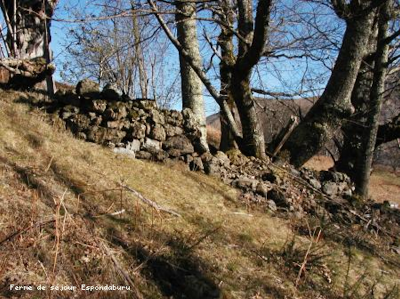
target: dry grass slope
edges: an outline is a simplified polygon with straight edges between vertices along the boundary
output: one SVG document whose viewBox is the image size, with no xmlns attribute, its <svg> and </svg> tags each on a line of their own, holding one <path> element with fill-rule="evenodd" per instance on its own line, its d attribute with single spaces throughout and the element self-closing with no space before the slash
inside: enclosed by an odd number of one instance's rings
<svg viewBox="0 0 400 299">
<path fill-rule="evenodd" d="M 238 192 L 210 177 L 188 171 L 180 164 L 163 165 L 126 158 L 99 146 L 75 139 L 55 122 L 50 126 L 43 113 L 18 102 L 30 101 L 28 95 L 21 93 L 0 91 L 0 297 L 13 298 L 224 298 L 383 298 L 384 294 L 389 294 L 388 298 L 397 298 L 395 286 L 400 284 L 400 270 L 383 259 L 355 246 L 347 246 L 322 238 L 316 240 L 294 228 L 306 225 L 306 220 L 284 220 L 247 207 L 237 200 Z M 131 186 L 153 201 L 180 213 L 182 217 L 157 212 L 121 188 L 121 184 Z M 94 292 L 80 290 L 81 285 L 129 285 L 132 291 Z M 11 285 L 47 285 L 47 291 L 9 291 Z M 77 291 L 50 291 L 49 286 L 77 286 Z M 306 271 L 295 286 L 300 264 L 305 261 Z M 318 230 L 319 222 L 310 223 L 310 230 Z M 304 258 L 309 247 L 309 260 Z"/>
</svg>

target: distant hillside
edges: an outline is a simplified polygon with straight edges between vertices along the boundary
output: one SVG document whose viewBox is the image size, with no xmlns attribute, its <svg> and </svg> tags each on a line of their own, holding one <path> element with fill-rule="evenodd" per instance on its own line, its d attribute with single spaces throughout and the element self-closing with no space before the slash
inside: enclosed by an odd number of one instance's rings
<svg viewBox="0 0 400 299">
<path fill-rule="evenodd" d="M 282 100 L 281 100 L 259 98 L 257 101 L 258 116 L 264 130 L 265 141 L 268 143 L 272 140 L 274 135 L 278 133 L 282 128 L 286 126 L 289 121 L 291 116 L 294 115 L 300 118 L 304 117 L 313 104 L 315 99 Z M 219 113 L 208 116 L 207 119 L 207 126 L 216 130 L 220 130 L 221 126 L 220 122 Z"/>
</svg>

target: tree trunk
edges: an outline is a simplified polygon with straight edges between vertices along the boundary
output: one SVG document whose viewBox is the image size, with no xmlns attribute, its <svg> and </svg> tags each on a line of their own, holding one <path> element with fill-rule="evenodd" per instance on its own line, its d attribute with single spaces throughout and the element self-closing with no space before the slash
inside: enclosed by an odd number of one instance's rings
<svg viewBox="0 0 400 299">
<path fill-rule="evenodd" d="M 41 57 L 45 57 L 46 47 L 46 35 L 49 43 L 50 41 L 50 19 L 52 16 L 58 0 L 16 0 L 16 5 L 14 8 L 14 1 L 6 1 L 2 2 L 1 7 L 3 13 L 11 23 L 8 27 L 7 40 L 10 49 L 14 49 L 12 52 L 13 57 L 23 59 L 29 59 Z"/>
<path fill-rule="evenodd" d="M 360 67 L 356 82 L 351 97 L 351 103 L 355 109 L 355 113 L 350 118 L 344 122 L 342 127 L 343 137 L 343 144 L 339 151 L 340 156 L 338 160 L 335 164 L 336 169 L 347 174 L 353 182 L 357 174 L 358 164 L 361 160 L 364 154 L 362 151 L 362 141 L 365 128 L 368 111 L 370 96 L 370 92 L 373 80 L 374 53 L 376 52 L 376 42 L 378 31 L 377 25 L 370 36 L 368 46 L 368 52 Z"/>
<path fill-rule="evenodd" d="M 375 56 L 375 62 L 372 88 L 371 86 L 369 111 L 367 121 L 366 123 L 367 127 L 364 131 L 362 143 L 362 152 L 364 153 L 363 157 L 360 161 L 358 170 L 355 178 L 356 194 L 357 194 L 364 198 L 368 198 L 368 189 L 372 163 L 379 124 L 379 120 L 383 99 L 383 95 L 385 88 L 385 82 L 387 69 L 389 46 L 386 41 L 389 24 L 392 2 L 388 0 L 380 9 L 378 22 L 379 26 L 377 45 L 377 50 Z"/>
<path fill-rule="evenodd" d="M 221 11 L 220 17 L 225 26 L 221 26 L 221 32 L 218 38 L 218 44 L 221 50 L 221 60 L 219 65 L 220 69 L 220 74 L 221 88 L 220 95 L 225 98 L 236 121 L 237 109 L 234 100 L 229 90 L 229 86 L 231 85 L 232 71 L 235 61 L 233 39 L 233 23 L 234 21 L 232 7 L 230 0 L 222 0 L 220 5 Z M 227 151 L 234 148 L 237 148 L 237 144 L 229 126 L 226 116 L 222 109 L 220 111 L 221 133 L 220 151 Z"/>
<path fill-rule="evenodd" d="M 24 60 L 38 58 L 44 58 L 48 64 L 51 62 L 51 53 L 49 48 L 50 40 L 50 20 L 52 16 L 58 0 L 14 0 L 10 1 L 2 1 L 0 5 L 7 24 L 8 30 L 6 40 L 8 46 L 11 50 L 11 57 Z M 51 77 L 47 77 L 47 89 L 50 93 L 54 92 L 53 81 Z"/>
<path fill-rule="evenodd" d="M 180 55 L 181 84 L 183 108 L 190 108 L 193 112 L 196 119 L 200 127 L 200 141 L 201 151 L 208 151 L 206 123 L 205 110 L 204 106 L 202 82 L 188 62 Z M 192 58 L 194 63 L 199 67 L 202 65 L 197 35 L 196 12 L 196 4 L 185 0 L 177 2 L 176 6 L 179 12 L 176 15 L 178 40 L 181 45 L 189 54 Z"/>
<path fill-rule="evenodd" d="M 297 167 L 301 166 L 321 150 L 327 141 L 332 138 L 334 134 L 341 126 L 344 118 L 350 116 L 354 109 L 351 104 L 350 100 L 353 88 L 356 81 L 362 60 L 365 56 L 369 37 L 371 33 L 375 12 L 375 8 L 368 11 L 359 12 L 347 20 L 347 26 L 342 45 L 335 65 L 325 90 L 321 97 L 309 112 L 304 119 L 291 135 L 285 145 L 283 150 L 288 150 L 290 154 L 290 161 Z"/>
</svg>

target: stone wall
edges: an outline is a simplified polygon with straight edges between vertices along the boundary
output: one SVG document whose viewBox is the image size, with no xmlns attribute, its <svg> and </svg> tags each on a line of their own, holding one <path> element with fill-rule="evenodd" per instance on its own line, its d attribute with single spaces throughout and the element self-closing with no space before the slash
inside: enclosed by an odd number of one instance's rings
<svg viewBox="0 0 400 299">
<path fill-rule="evenodd" d="M 87 79 L 78 83 L 75 90 L 58 91 L 55 98 L 58 113 L 61 119 L 65 121 L 66 127 L 78 137 L 85 140 L 112 147 L 115 151 L 126 153 L 140 159 L 149 159 L 159 161 L 163 161 L 169 158 L 182 160 L 188 163 L 192 168 L 203 169 L 200 157 L 199 134 L 198 126 L 190 109 L 186 109 L 182 112 L 171 110 L 158 109 L 155 101 L 150 99 L 132 99 L 122 94 L 110 84 L 105 86 L 101 92 L 98 84 Z"/>
</svg>

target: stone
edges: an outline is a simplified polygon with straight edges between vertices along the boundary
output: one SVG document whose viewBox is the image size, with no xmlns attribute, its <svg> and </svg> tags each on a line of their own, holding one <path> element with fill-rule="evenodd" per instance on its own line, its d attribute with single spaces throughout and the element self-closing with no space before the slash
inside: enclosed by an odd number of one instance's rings
<svg viewBox="0 0 400 299">
<path fill-rule="evenodd" d="M 258 184 L 258 181 L 254 179 L 246 178 L 248 177 L 241 177 L 241 178 L 234 180 L 232 183 L 233 186 L 244 190 L 248 190 L 255 191 Z"/>
<path fill-rule="evenodd" d="M 135 153 L 136 158 L 139 159 L 143 159 L 148 160 L 152 158 L 152 154 L 146 151 L 139 151 Z"/>
<path fill-rule="evenodd" d="M 130 150 L 126 148 L 121 147 L 117 147 L 113 149 L 113 152 L 119 154 L 124 155 L 130 158 L 135 158 L 135 152 Z"/>
<path fill-rule="evenodd" d="M 241 166 L 247 163 L 249 160 L 246 156 L 241 153 L 240 150 L 236 149 L 232 149 L 234 150 L 229 150 L 226 154 L 230 160 L 231 164 L 235 165 L 236 166 Z"/>
<path fill-rule="evenodd" d="M 81 102 L 78 95 L 72 91 L 65 91 L 65 93 L 61 94 L 55 95 L 59 103 L 64 104 L 62 105 L 67 105 L 80 106 Z"/>
<path fill-rule="evenodd" d="M 121 98 L 123 94 L 121 90 L 118 88 L 116 84 L 108 83 L 103 87 L 102 94 L 104 98 L 115 101 L 119 101 Z"/>
<path fill-rule="evenodd" d="M 322 191 L 326 194 L 330 196 L 336 195 L 338 191 L 338 186 L 335 182 L 327 181 L 329 182 L 324 182 L 322 187 Z"/>
<path fill-rule="evenodd" d="M 99 84 L 89 79 L 84 79 L 80 81 L 79 81 L 76 87 L 76 94 L 84 97 L 88 97 L 95 98 L 99 97 L 100 93 L 100 88 Z"/>
<path fill-rule="evenodd" d="M 88 106 L 88 110 L 91 111 L 101 114 L 106 110 L 107 106 L 107 102 L 104 100 L 91 100 L 93 101 L 89 101 Z"/>
<path fill-rule="evenodd" d="M 202 156 L 202 161 L 204 166 L 204 170 L 206 174 L 219 177 L 220 175 L 220 167 L 218 159 L 217 159 L 210 154 L 212 159 L 204 158 L 204 153 Z"/>
<path fill-rule="evenodd" d="M 74 115 L 78 114 L 80 110 L 78 107 L 70 105 L 66 105 L 68 106 L 64 106 L 61 111 L 61 117 L 64 121 L 65 120 L 69 118 Z"/>
<path fill-rule="evenodd" d="M 189 163 L 189 167 L 191 171 L 202 171 L 204 170 L 204 166 L 202 161 L 200 157 L 196 157 Z"/>
<path fill-rule="evenodd" d="M 178 126 L 178 127 L 182 126 L 183 122 L 183 118 L 182 114 L 178 111 L 174 110 L 173 109 L 165 119 L 167 124 L 169 124 L 173 126 Z"/>
<path fill-rule="evenodd" d="M 87 139 L 90 141 L 100 144 L 116 143 L 120 143 L 125 136 L 126 136 L 126 132 L 117 130 L 115 129 L 111 129 L 98 126 L 93 126 L 88 129 L 87 134 Z"/>
<path fill-rule="evenodd" d="M 146 130 L 146 126 L 143 124 L 137 122 L 133 124 L 132 123 L 130 130 L 130 135 L 137 139 L 141 139 L 145 137 Z"/>
<path fill-rule="evenodd" d="M 229 167 L 231 162 L 229 158 L 224 152 L 220 151 L 219 151 L 215 154 L 215 158 L 216 158 L 220 161 L 220 165 L 225 167 Z"/>
<path fill-rule="evenodd" d="M 322 187 L 321 184 L 317 179 L 313 178 L 311 179 L 309 179 L 309 184 L 314 188 L 319 190 Z"/>
<path fill-rule="evenodd" d="M 161 141 L 165 141 L 166 139 L 166 133 L 162 125 L 156 123 L 151 130 L 150 135 L 150 137 L 156 140 Z"/>
<path fill-rule="evenodd" d="M 184 132 L 182 128 L 168 124 L 166 124 L 165 127 L 166 136 L 168 137 L 172 137 L 178 135 L 182 135 Z"/>
<path fill-rule="evenodd" d="M 79 132 L 87 130 L 90 126 L 91 121 L 89 117 L 83 114 L 76 114 L 68 119 L 66 122 L 67 127 L 75 134 Z"/>
<path fill-rule="evenodd" d="M 276 204 L 277 206 L 282 207 L 289 208 L 291 205 L 291 203 L 285 196 L 281 191 L 274 189 L 270 189 L 272 190 L 268 191 L 267 198 L 273 200 Z"/>
<path fill-rule="evenodd" d="M 256 189 L 256 193 L 262 196 L 266 197 L 268 196 L 268 192 L 270 189 L 270 188 L 267 184 L 263 183 L 259 182 L 261 183 L 258 183 Z"/>
<path fill-rule="evenodd" d="M 127 142 L 126 147 L 129 150 L 135 152 L 140 151 L 141 145 L 141 144 L 140 140 L 134 139 L 130 142 Z"/>
<path fill-rule="evenodd" d="M 165 161 L 168 157 L 168 153 L 167 152 L 163 150 L 158 150 L 160 151 L 157 151 L 154 155 L 155 160 L 161 162 Z"/>
<path fill-rule="evenodd" d="M 108 103 L 107 108 L 105 111 L 104 115 L 106 119 L 113 120 L 118 120 L 124 118 L 126 118 L 128 115 L 126 104 L 122 102 L 114 102 L 116 101 Z"/>
<path fill-rule="evenodd" d="M 151 121 L 156 124 L 164 125 L 165 123 L 165 118 L 163 114 L 157 110 L 156 109 L 152 109 L 149 114 L 150 118 Z"/>
<path fill-rule="evenodd" d="M 143 144 L 142 143 L 142 148 L 146 150 L 159 151 L 161 149 L 161 145 L 159 141 L 148 138 L 145 138 L 145 140 Z"/>
<path fill-rule="evenodd" d="M 272 200 L 268 200 L 267 203 L 267 208 L 272 211 L 274 212 L 277 211 L 277 207 L 276 203 Z"/>
<path fill-rule="evenodd" d="M 167 152 L 168 153 L 170 157 L 177 158 L 181 156 L 181 151 L 177 149 L 171 148 L 172 149 L 168 149 Z"/>
<path fill-rule="evenodd" d="M 153 109 L 156 109 L 157 107 L 156 101 L 152 99 L 137 99 L 134 103 L 136 102 L 138 107 L 145 110 L 149 111 Z"/>
<path fill-rule="evenodd" d="M 182 155 L 187 154 L 191 154 L 194 152 L 194 148 L 190 141 L 186 136 L 182 135 L 177 135 L 179 136 L 174 136 L 167 139 L 163 144 L 163 149 L 168 150 L 172 148 L 180 150 Z"/>
<path fill-rule="evenodd" d="M 279 177 L 273 173 L 269 171 L 265 172 L 264 172 L 261 177 L 263 181 L 267 181 L 272 183 L 279 184 L 281 183 L 281 181 Z"/>
</svg>

